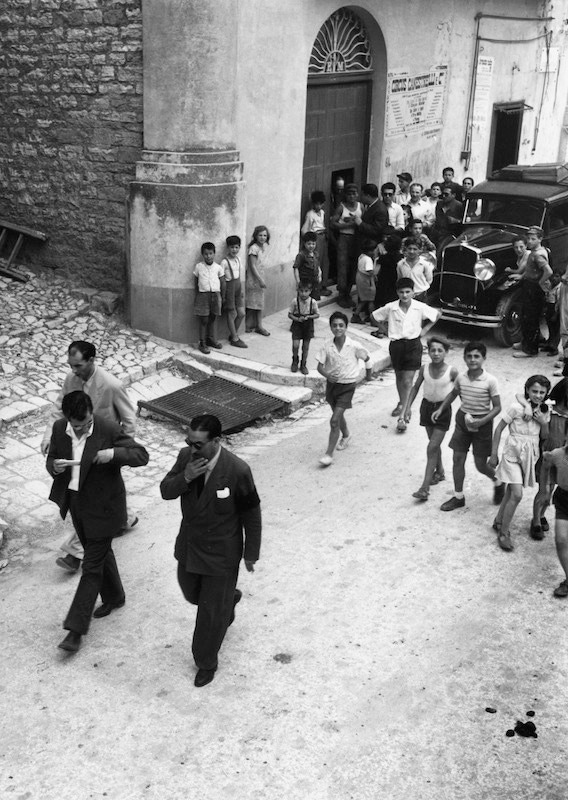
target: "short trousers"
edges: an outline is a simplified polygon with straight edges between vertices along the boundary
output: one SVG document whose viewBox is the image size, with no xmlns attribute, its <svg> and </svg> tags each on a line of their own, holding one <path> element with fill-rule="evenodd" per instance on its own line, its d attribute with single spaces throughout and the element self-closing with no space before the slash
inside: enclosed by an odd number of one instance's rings
<svg viewBox="0 0 568 800">
<path fill-rule="evenodd" d="M 347 409 L 352 408 L 352 401 L 354 393 L 356 387 L 356 383 L 343 384 L 341 383 L 333 383 L 327 380 L 326 389 L 326 400 L 333 410 L 337 407 Z"/>
<path fill-rule="evenodd" d="M 438 409 L 442 404 L 443 401 L 435 402 L 423 399 L 420 408 L 420 425 L 425 427 L 436 428 L 440 429 L 444 431 L 448 431 L 450 426 L 452 417 L 451 408 L 447 408 L 434 423 L 431 418 L 432 413 Z"/>
<path fill-rule="evenodd" d="M 208 317 L 209 315 L 218 316 L 221 314 L 221 299 L 220 292 L 203 292 L 197 291 L 195 295 L 194 310 L 195 315 Z"/>
<path fill-rule="evenodd" d="M 561 488 L 562 487 L 557 487 L 553 495 L 553 501 L 556 511 L 556 520 L 568 520 L 568 491 Z"/>
<path fill-rule="evenodd" d="M 415 371 L 420 368 L 422 359 L 422 345 L 420 337 L 413 339 L 406 339 L 392 340 L 389 345 L 389 351 L 393 368 L 395 372 L 402 371 Z"/>
<path fill-rule="evenodd" d="M 469 431 L 466 426 L 464 418 L 464 412 L 460 409 L 456 414 L 456 422 L 453 434 L 449 442 L 449 447 L 457 452 L 467 453 L 471 445 L 474 457 L 487 459 L 491 455 L 493 430 L 492 420 L 485 424 L 477 431 Z"/>
<path fill-rule="evenodd" d="M 244 297 L 242 289 L 241 278 L 237 278 L 226 282 L 225 303 L 225 307 L 227 310 L 244 309 Z"/>
<path fill-rule="evenodd" d="M 310 319 L 302 322 L 294 320 L 292 322 L 290 328 L 293 340 L 300 340 L 305 341 L 314 338 L 314 320 Z"/>
</svg>

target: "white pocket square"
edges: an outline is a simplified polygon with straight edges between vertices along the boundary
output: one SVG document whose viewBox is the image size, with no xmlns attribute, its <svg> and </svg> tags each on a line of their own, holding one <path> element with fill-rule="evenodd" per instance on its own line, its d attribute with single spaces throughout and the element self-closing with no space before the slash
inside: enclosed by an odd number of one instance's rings
<svg viewBox="0 0 568 800">
<path fill-rule="evenodd" d="M 217 498 L 221 499 L 225 499 L 229 497 L 230 495 L 230 490 L 228 487 L 224 487 L 226 488 L 216 490 L 216 494 Z"/>
</svg>

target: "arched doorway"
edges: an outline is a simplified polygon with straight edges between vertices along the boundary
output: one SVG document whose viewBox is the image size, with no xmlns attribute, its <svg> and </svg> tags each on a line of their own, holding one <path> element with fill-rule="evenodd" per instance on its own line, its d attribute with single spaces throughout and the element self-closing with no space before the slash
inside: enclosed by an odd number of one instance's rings
<svg viewBox="0 0 568 800">
<path fill-rule="evenodd" d="M 349 9 L 341 8 L 328 18 L 318 33 L 312 51 L 308 71 L 304 160 L 303 171 L 302 214 L 309 208 L 310 193 L 315 189 L 323 190 L 333 206 L 337 179 L 360 184 L 366 180 L 369 146 L 373 67 L 371 45 L 363 22 Z"/>
</svg>

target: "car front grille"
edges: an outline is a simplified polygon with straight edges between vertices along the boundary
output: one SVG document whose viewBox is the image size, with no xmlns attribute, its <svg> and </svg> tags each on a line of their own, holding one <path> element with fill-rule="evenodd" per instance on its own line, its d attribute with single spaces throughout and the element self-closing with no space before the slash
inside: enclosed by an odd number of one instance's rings
<svg viewBox="0 0 568 800">
<path fill-rule="evenodd" d="M 478 251 L 466 245 L 447 247 L 443 255 L 442 273 L 440 283 L 440 298 L 442 302 L 461 307 L 470 307 L 475 305 L 477 281 L 474 275 L 474 266 L 478 257 Z"/>
</svg>

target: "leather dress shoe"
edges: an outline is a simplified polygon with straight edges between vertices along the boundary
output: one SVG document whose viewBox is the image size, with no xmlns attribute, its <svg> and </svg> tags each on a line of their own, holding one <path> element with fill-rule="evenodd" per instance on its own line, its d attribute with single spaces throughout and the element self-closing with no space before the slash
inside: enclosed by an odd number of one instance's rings
<svg viewBox="0 0 568 800">
<path fill-rule="evenodd" d="M 82 635 L 74 632 L 71 630 L 58 646 L 61 649 L 70 652 L 76 652 L 80 649 Z"/>
<path fill-rule="evenodd" d="M 56 564 L 63 569 L 67 571 L 72 573 L 77 571 L 81 565 L 81 559 L 78 558 L 70 554 L 69 554 L 64 557 L 58 557 L 56 560 Z"/>
<path fill-rule="evenodd" d="M 242 591 L 238 589 L 235 589 L 233 605 L 233 609 L 230 617 L 229 626 L 234 622 L 235 618 L 235 608 L 242 598 Z"/>
<path fill-rule="evenodd" d="M 104 617 L 108 615 L 114 610 L 122 607 L 126 604 L 124 599 L 122 602 L 114 604 L 112 603 L 102 603 L 93 613 L 93 618 L 100 618 Z"/>
<path fill-rule="evenodd" d="M 209 670 L 199 668 L 195 677 L 194 684 L 197 687 L 202 687 L 208 684 L 213 681 L 215 674 L 215 670 Z"/>
</svg>

